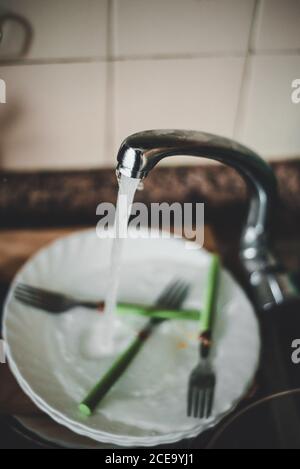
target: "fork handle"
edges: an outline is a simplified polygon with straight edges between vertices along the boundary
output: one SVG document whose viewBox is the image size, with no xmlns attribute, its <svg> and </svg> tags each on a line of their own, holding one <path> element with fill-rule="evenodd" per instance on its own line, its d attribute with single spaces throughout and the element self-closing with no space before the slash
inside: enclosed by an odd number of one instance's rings
<svg viewBox="0 0 300 469">
<path fill-rule="evenodd" d="M 216 312 L 216 307 L 218 291 L 219 282 L 220 264 L 220 259 L 218 255 L 213 255 L 209 271 L 205 298 L 204 305 L 201 317 L 201 324 L 200 328 L 201 330 L 199 338 L 200 340 L 200 353 L 202 358 L 208 358 L 209 355 L 212 348 L 213 333 L 213 329 L 215 320 Z"/>
<path fill-rule="evenodd" d="M 100 402 L 110 390 L 114 384 L 115 384 L 131 363 L 152 333 L 154 329 L 161 321 L 150 319 L 128 346 L 115 360 L 110 368 L 83 401 L 79 404 L 79 409 L 81 413 L 87 416 L 91 415 Z"/>
<path fill-rule="evenodd" d="M 103 302 L 105 301 L 98 302 L 80 301 L 77 305 L 77 306 L 84 307 L 90 309 L 96 310 L 103 311 L 105 303 Z"/>
<path fill-rule="evenodd" d="M 200 354 L 203 359 L 205 359 L 209 357 L 212 347 L 213 344 L 212 339 L 212 335 L 210 331 L 207 331 L 200 334 Z"/>
</svg>

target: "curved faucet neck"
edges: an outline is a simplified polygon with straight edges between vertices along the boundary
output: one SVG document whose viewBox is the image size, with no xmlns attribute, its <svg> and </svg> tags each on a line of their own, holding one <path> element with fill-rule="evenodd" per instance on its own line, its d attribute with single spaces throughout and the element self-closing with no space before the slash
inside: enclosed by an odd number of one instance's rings
<svg viewBox="0 0 300 469">
<path fill-rule="evenodd" d="M 279 265 L 269 249 L 268 231 L 269 217 L 272 210 L 272 205 L 277 195 L 277 184 L 275 176 L 269 165 L 250 149 L 232 140 L 201 132 L 177 130 L 152 130 L 135 134 L 127 138 L 122 144 L 118 154 L 118 163 L 117 172 L 133 178 L 143 178 L 164 158 L 177 155 L 187 155 L 212 159 L 235 168 L 245 180 L 250 191 L 250 205 L 247 219 L 240 243 L 240 258 L 246 273 L 258 308 L 265 310 L 284 300 L 286 296 L 292 293 L 286 278 L 282 281 L 282 275 L 277 273 Z"/>
</svg>

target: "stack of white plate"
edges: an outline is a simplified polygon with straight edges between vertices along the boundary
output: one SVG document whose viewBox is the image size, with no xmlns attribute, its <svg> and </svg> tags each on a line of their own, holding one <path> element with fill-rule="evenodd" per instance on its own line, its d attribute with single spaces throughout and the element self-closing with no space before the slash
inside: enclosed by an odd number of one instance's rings
<svg viewBox="0 0 300 469">
<path fill-rule="evenodd" d="M 102 356 L 92 344 L 97 330 L 101 342 L 101 314 L 92 310 L 77 308 L 65 314 L 57 316 L 23 305 L 15 299 L 13 293 L 16 283 L 20 282 L 90 300 L 103 300 L 107 287 L 111 240 L 97 238 L 95 231 L 84 231 L 59 240 L 37 254 L 24 266 L 14 280 L 5 306 L 4 329 L 9 364 L 20 385 L 37 406 L 58 423 L 78 434 L 103 443 L 126 447 L 162 445 L 193 437 L 217 423 L 222 417 L 233 409 L 251 385 L 259 360 L 260 345 L 258 325 L 252 307 L 244 293 L 227 272 L 222 271 L 217 320 L 215 329 L 216 347 L 214 355 L 217 383 L 213 415 L 207 422 L 186 417 L 186 400 L 189 375 L 198 360 L 197 322 L 189 321 L 165 321 L 148 340 L 130 367 L 102 402 L 91 417 L 84 417 L 78 410 L 78 404 L 108 368 L 120 350 L 136 333 L 146 320 L 135 315 L 119 318 L 120 338 L 112 355 Z M 170 281 L 178 278 L 187 280 L 192 287 L 184 308 L 200 308 L 211 256 L 202 249 L 192 249 L 185 241 L 176 239 L 129 239 L 124 246 L 119 296 L 123 301 L 152 304 Z"/>
</svg>

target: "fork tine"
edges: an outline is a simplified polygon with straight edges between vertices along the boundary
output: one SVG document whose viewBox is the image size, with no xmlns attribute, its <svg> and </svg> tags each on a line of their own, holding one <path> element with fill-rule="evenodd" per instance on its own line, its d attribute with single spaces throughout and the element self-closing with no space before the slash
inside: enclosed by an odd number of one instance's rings
<svg viewBox="0 0 300 469">
<path fill-rule="evenodd" d="M 35 307 L 46 306 L 46 304 L 36 300 L 33 300 L 33 299 L 26 296 L 21 296 L 23 295 L 16 294 L 15 297 L 17 300 L 27 305 L 29 305 Z"/>
<path fill-rule="evenodd" d="M 33 297 L 42 297 L 47 299 L 50 301 L 60 301 L 64 299 L 64 295 L 39 288 L 23 284 L 18 284 L 16 288 L 16 292 L 21 292 L 29 294 Z"/>
<path fill-rule="evenodd" d="M 209 393 L 207 407 L 206 418 L 209 418 L 211 416 L 213 407 L 214 399 L 214 387 L 212 388 L 210 388 Z"/>
<path fill-rule="evenodd" d="M 60 304 L 65 301 L 65 296 L 60 294 L 44 291 L 46 290 L 41 290 L 33 288 L 29 289 L 23 288 L 21 288 L 17 290 L 19 293 L 23 293 L 29 295 L 30 295 L 31 298 L 35 298 L 42 299 L 42 301 L 45 301 L 53 303 L 60 303 Z"/>
<path fill-rule="evenodd" d="M 202 394 L 201 390 L 197 389 L 195 389 L 194 392 L 195 399 L 194 400 L 194 409 L 193 414 L 195 418 L 198 418 L 199 412 L 199 405 L 201 401 L 202 395 Z"/>
<path fill-rule="evenodd" d="M 20 288 L 16 288 L 14 292 L 15 295 L 18 294 L 26 296 L 36 298 L 34 297 L 39 297 L 43 296 L 41 294 L 37 294 L 25 289 Z"/>
<path fill-rule="evenodd" d="M 182 302 L 183 300 L 187 295 L 190 289 L 190 285 L 186 283 L 183 283 L 181 289 L 179 293 L 179 299 L 178 297 L 177 302 Z"/>
<path fill-rule="evenodd" d="M 15 297 L 16 299 L 24 304 L 40 309 L 46 310 L 52 312 L 58 312 L 62 309 L 58 305 L 47 301 L 45 301 L 40 298 L 33 298 L 29 295 L 25 295 L 20 293 L 15 293 Z"/>
<path fill-rule="evenodd" d="M 48 302 L 50 301 L 46 298 L 44 298 L 41 296 L 35 295 L 37 296 L 33 296 L 29 293 L 20 291 L 16 291 L 15 293 L 15 297 L 21 300 L 24 299 L 25 300 L 31 301 L 35 303 L 43 303 L 47 304 L 49 303 L 53 303 L 57 304 L 57 302 Z"/>
<path fill-rule="evenodd" d="M 206 398 L 206 389 L 204 389 L 202 393 L 201 407 L 200 407 L 199 412 L 199 416 L 202 420 L 204 418 L 205 414 Z"/>
<path fill-rule="evenodd" d="M 25 297 L 16 296 L 16 299 L 22 303 L 27 305 L 28 306 L 32 306 L 33 308 L 42 309 L 46 311 L 56 312 L 60 309 L 59 308 L 52 305 L 51 304 L 40 301 L 36 301 Z"/>
<path fill-rule="evenodd" d="M 166 302 L 168 302 L 170 297 L 171 297 L 179 282 L 178 279 L 177 281 L 173 281 L 169 283 L 169 284 L 162 292 L 157 299 L 157 303 L 159 304 L 163 304 Z"/>
<path fill-rule="evenodd" d="M 49 292 L 35 287 L 28 286 L 23 284 L 18 284 L 15 290 L 15 295 L 21 302 L 22 299 L 30 301 L 35 305 L 43 309 L 47 308 L 47 310 L 60 311 L 64 309 L 68 310 L 69 303 L 67 298 L 63 295 L 56 293 Z"/>
<path fill-rule="evenodd" d="M 34 294 L 35 293 L 39 293 L 40 295 L 41 290 L 36 288 L 37 287 L 32 287 L 32 286 L 20 283 L 21 284 L 17 284 L 15 291 L 20 291 Z"/>
<path fill-rule="evenodd" d="M 189 285 L 185 283 L 180 283 L 175 291 L 174 290 L 173 296 L 170 303 L 170 307 L 174 307 L 175 308 L 178 304 L 182 302 L 183 300 L 187 295 L 189 289 Z"/>
<path fill-rule="evenodd" d="M 32 290 L 27 289 L 23 288 L 18 288 L 15 290 L 15 294 L 19 294 L 30 297 L 31 298 L 44 298 L 46 297 L 43 293 Z"/>
<path fill-rule="evenodd" d="M 180 294 L 181 288 L 179 281 L 178 283 L 171 293 L 168 299 L 168 301 L 167 303 L 163 303 L 161 304 L 165 306 L 166 304 L 171 307 L 174 305 L 172 304 L 177 304 L 180 297 Z"/>
<path fill-rule="evenodd" d="M 193 389 L 191 385 L 189 385 L 188 394 L 187 411 L 188 418 L 192 416 L 193 402 Z"/>
<path fill-rule="evenodd" d="M 157 303 L 163 306 L 173 307 L 173 305 L 175 306 L 183 299 L 187 292 L 188 286 L 189 285 L 184 282 L 180 280 L 176 280 L 171 282 L 157 299 Z"/>
<path fill-rule="evenodd" d="M 202 389 L 198 389 L 199 397 L 195 411 L 195 418 L 200 418 L 201 412 L 201 407 L 204 396 L 204 390 Z"/>
<path fill-rule="evenodd" d="M 28 284 L 20 283 L 18 283 L 15 289 L 18 290 L 28 291 L 33 292 L 40 292 L 41 290 L 40 288 L 32 286 Z"/>
</svg>

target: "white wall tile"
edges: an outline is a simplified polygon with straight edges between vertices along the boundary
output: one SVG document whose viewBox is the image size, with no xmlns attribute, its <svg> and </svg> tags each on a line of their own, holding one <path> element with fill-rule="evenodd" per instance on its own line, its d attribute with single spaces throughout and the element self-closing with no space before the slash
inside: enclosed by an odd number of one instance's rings
<svg viewBox="0 0 300 469">
<path fill-rule="evenodd" d="M 121 0 L 115 0 L 114 12 L 115 20 L 115 55 L 120 56 L 129 56 L 140 55 L 148 57 L 155 54 L 188 54 L 226 52 L 230 51 L 245 52 L 248 40 L 254 4 L 254 0 Z"/>
<path fill-rule="evenodd" d="M 300 49 L 300 0 L 261 0 L 261 6 L 259 14 L 259 20 L 257 26 L 257 32 L 254 45 L 256 50 L 287 50 Z"/>
<path fill-rule="evenodd" d="M 300 120 L 300 104 L 294 104 L 291 99 L 292 93 L 292 81 L 300 77 L 300 56 L 256 56 L 251 59 L 250 67 L 249 84 L 245 98 L 245 113 L 242 119 L 240 133 L 237 137 L 243 142 L 251 146 L 264 156 L 272 159 L 291 156 L 300 156 L 300 134 L 299 130 Z"/>
<path fill-rule="evenodd" d="M 201 130 L 232 137 L 244 60 L 237 58 L 204 58 L 202 59 L 171 60 L 119 62 L 115 64 L 115 139 L 114 152 L 116 152 L 122 140 L 130 134 L 138 131 L 155 128 L 177 128 Z"/>
<path fill-rule="evenodd" d="M 1 77 L 6 80 L 7 90 L 7 104 L 0 104 L 0 167 L 10 169 L 77 168 L 97 167 L 106 164 L 105 135 L 106 131 L 105 108 L 106 64 L 67 64 L 63 65 L 29 65 L 1 67 Z"/>
<path fill-rule="evenodd" d="M 107 8 L 108 0 L 53 0 L 49 1 L 37 0 L 0 0 L 0 14 L 6 11 L 18 14 L 27 19 L 33 28 L 33 41 L 27 58 L 34 59 L 75 58 L 88 57 L 105 57 L 107 46 Z M 22 37 L 20 25 L 11 21 L 4 27 L 4 37 L 0 47 L 0 58 L 14 57 L 19 48 Z"/>
</svg>

